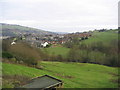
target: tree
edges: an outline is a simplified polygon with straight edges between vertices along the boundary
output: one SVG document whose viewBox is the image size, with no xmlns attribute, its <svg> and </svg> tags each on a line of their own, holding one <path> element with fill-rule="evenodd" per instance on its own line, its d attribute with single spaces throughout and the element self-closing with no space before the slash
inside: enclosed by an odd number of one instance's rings
<svg viewBox="0 0 120 90">
<path fill-rule="evenodd" d="M 10 40 L 6 40 L 8 39 L 2 41 L 2 51 L 8 51 L 8 50 L 10 46 Z"/>
<path fill-rule="evenodd" d="M 73 42 L 69 41 L 65 43 L 64 46 L 68 48 L 72 48 L 74 44 Z"/>
<path fill-rule="evenodd" d="M 62 55 L 57 55 L 57 61 L 63 61 L 63 59 Z"/>
<path fill-rule="evenodd" d="M 74 37 L 76 38 L 72 38 L 74 39 L 72 40 L 74 44 L 74 45 L 78 45 L 79 43 L 79 38 L 78 37 Z"/>
<path fill-rule="evenodd" d="M 84 40 L 86 38 L 82 37 L 81 40 Z"/>
<path fill-rule="evenodd" d="M 2 58 L 9 58 L 7 59 L 12 58 L 13 58 L 13 55 L 11 53 L 7 52 L 2 52 Z"/>
<path fill-rule="evenodd" d="M 12 45 L 9 50 L 9 52 L 13 53 L 14 57 L 19 61 L 22 61 L 28 65 L 34 65 L 32 66 L 37 65 L 38 61 L 42 59 L 41 58 L 37 50 L 29 45 L 25 43 L 17 43 L 16 45 Z"/>
<path fill-rule="evenodd" d="M 88 39 L 87 35 L 85 38 L 86 39 Z"/>
<path fill-rule="evenodd" d="M 80 62 L 81 56 L 79 52 L 80 52 L 80 51 L 76 45 L 72 48 L 71 48 L 68 54 L 68 61 L 75 62 Z"/>
</svg>

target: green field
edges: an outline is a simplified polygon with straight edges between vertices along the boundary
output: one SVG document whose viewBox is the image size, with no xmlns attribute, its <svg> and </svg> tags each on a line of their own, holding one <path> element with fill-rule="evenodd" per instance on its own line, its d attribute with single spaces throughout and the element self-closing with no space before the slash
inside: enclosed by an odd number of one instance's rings
<svg viewBox="0 0 120 90">
<path fill-rule="evenodd" d="M 69 52 L 69 48 L 64 47 L 60 46 L 58 46 L 56 47 L 44 48 L 43 51 L 46 52 L 51 55 L 63 55 L 61 56 L 66 57 L 67 53 Z"/>
<path fill-rule="evenodd" d="M 97 42 L 102 42 L 106 45 L 107 44 L 111 44 L 109 43 L 113 40 L 118 40 L 118 33 L 116 33 L 116 30 L 111 31 L 101 32 L 95 31 L 93 32 L 92 37 L 91 36 L 88 40 L 84 40 L 83 43 L 88 44 L 94 43 Z"/>
<path fill-rule="evenodd" d="M 36 78 L 34 77 L 45 75 L 45 74 L 50 75 L 57 78 L 62 80 L 64 83 L 64 87 L 67 88 L 113 88 L 117 87 L 117 83 L 113 81 L 116 81 L 118 77 L 118 70 L 117 68 L 109 67 L 101 65 L 94 64 L 80 63 L 72 63 L 54 62 L 42 62 L 38 64 L 41 65 L 43 69 L 37 69 L 30 67 L 28 67 L 20 65 L 11 64 L 3 63 L 3 75 L 19 75 L 26 76 L 32 78 Z"/>
</svg>

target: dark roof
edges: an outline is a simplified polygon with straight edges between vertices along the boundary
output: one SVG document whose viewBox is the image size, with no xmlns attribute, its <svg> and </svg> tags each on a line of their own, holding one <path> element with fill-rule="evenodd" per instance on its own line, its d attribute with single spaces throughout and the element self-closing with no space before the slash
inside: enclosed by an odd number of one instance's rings
<svg viewBox="0 0 120 90">
<path fill-rule="evenodd" d="M 48 88 L 53 87 L 62 83 L 62 81 L 53 77 L 47 75 L 43 75 L 45 76 L 38 77 L 34 79 L 32 79 L 32 80 L 28 82 L 29 83 L 21 87 L 24 88 Z"/>
</svg>

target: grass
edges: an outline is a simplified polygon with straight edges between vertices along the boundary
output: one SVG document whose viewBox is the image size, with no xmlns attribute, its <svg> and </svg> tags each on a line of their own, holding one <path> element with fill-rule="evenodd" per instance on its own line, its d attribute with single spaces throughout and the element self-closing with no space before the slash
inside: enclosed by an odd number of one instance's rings
<svg viewBox="0 0 120 90">
<path fill-rule="evenodd" d="M 97 31 L 92 34 L 92 37 L 87 40 L 84 40 L 83 43 L 88 44 L 94 43 L 97 42 L 102 42 L 106 45 L 107 43 L 107 45 L 111 43 L 110 42 L 113 40 L 118 40 L 118 33 L 116 33 L 113 29 L 112 31 L 102 32 L 97 32 Z"/>
<path fill-rule="evenodd" d="M 30 67 L 28 67 L 20 65 L 11 64 L 3 63 L 3 75 L 19 75 L 26 76 L 32 78 L 39 76 L 46 75 L 44 74 L 50 75 L 57 78 L 62 80 L 64 83 L 64 87 L 67 88 L 113 88 L 117 87 L 117 83 L 111 81 L 113 81 L 117 79 L 118 70 L 117 68 L 109 67 L 101 65 L 94 64 L 80 63 L 72 63 L 54 62 L 42 62 L 38 64 L 41 65 L 42 65 L 43 69 L 37 69 Z"/>
<path fill-rule="evenodd" d="M 64 47 L 60 46 L 55 46 L 57 47 L 53 47 L 41 49 L 45 52 L 46 52 L 51 55 L 63 55 L 61 56 L 66 57 L 69 51 L 69 48 Z"/>
<path fill-rule="evenodd" d="M 21 30 L 38 30 L 38 29 L 27 27 L 26 26 L 14 25 L 3 24 L 2 27 L 3 28 L 7 28 L 12 29 L 16 30 L 14 29 Z"/>
</svg>

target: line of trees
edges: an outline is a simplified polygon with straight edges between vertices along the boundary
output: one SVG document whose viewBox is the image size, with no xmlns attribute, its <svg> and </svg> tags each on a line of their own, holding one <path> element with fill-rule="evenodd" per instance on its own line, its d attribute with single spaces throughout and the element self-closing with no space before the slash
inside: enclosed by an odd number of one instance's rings
<svg viewBox="0 0 120 90">
<path fill-rule="evenodd" d="M 68 42 L 64 44 L 65 47 L 70 48 L 70 50 L 67 55 L 68 56 L 64 57 L 61 55 L 54 55 L 56 54 L 49 55 L 47 51 L 44 52 L 40 51 L 41 59 L 45 61 L 54 61 L 69 62 L 74 62 L 89 63 L 99 64 L 104 65 L 117 67 L 120 66 L 118 60 L 118 55 L 120 55 L 120 51 L 119 51 L 120 49 L 118 47 L 118 42 L 120 41 L 116 40 L 112 40 L 109 44 L 105 44 L 104 42 L 100 42 L 100 41 L 89 44 L 84 43 L 79 41 L 79 39 L 78 38 L 74 38 L 73 40 Z"/>
<path fill-rule="evenodd" d="M 75 43 L 75 41 L 78 41 L 76 40 L 68 43 L 72 43 L 70 44 L 66 44 L 65 43 L 66 47 L 69 47 L 69 45 L 70 45 L 70 51 L 69 51 L 67 59 L 68 61 L 75 62 L 90 63 L 95 63 L 104 65 L 113 66 L 118 66 L 116 67 L 120 66 L 118 60 L 118 55 L 120 55 L 120 54 L 118 46 L 118 42 L 120 41 L 116 40 L 112 40 L 109 44 L 103 44 L 105 43 L 98 41 L 100 42 L 95 42 L 91 44 L 87 44 L 82 42 L 78 43 Z"/>
</svg>

